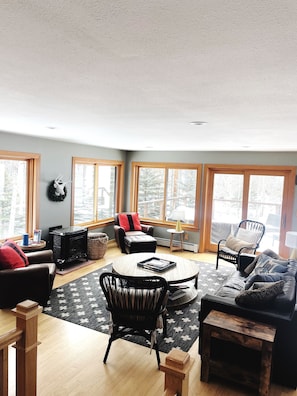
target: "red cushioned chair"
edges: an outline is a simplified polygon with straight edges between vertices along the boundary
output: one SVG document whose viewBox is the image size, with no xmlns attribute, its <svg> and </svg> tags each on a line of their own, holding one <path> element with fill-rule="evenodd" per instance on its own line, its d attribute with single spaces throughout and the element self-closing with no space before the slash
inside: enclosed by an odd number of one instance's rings
<svg viewBox="0 0 297 396">
<path fill-rule="evenodd" d="M 29 262 L 27 266 L 9 269 L 0 269 L 0 308 L 2 309 L 15 307 L 18 303 L 28 299 L 38 302 L 41 306 L 45 306 L 51 293 L 56 272 L 56 266 L 53 260 L 53 254 L 52 250 L 42 250 L 25 254 Z"/>
<path fill-rule="evenodd" d="M 157 243 L 155 238 L 153 236 L 154 227 L 149 225 L 141 224 L 139 218 L 138 213 L 134 212 L 123 212 L 115 215 L 115 222 L 114 229 L 117 246 L 121 249 L 122 253 L 150 252 L 155 252 Z"/>
</svg>

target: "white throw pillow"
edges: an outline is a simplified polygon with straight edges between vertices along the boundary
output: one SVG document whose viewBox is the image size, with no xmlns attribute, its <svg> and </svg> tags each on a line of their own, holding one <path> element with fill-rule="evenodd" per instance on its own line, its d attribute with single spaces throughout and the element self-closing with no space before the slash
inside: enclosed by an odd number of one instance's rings
<svg viewBox="0 0 297 396">
<path fill-rule="evenodd" d="M 230 235 L 227 239 L 225 245 L 226 247 L 230 249 L 238 252 L 240 249 L 244 247 L 252 249 L 254 247 L 254 243 L 249 243 L 245 241 L 241 240 Z"/>
<path fill-rule="evenodd" d="M 255 244 L 256 244 L 259 237 L 259 233 L 254 231 L 243 229 L 245 228 L 239 228 L 238 233 L 237 231 L 236 238 L 237 238 L 241 240 Z"/>
</svg>

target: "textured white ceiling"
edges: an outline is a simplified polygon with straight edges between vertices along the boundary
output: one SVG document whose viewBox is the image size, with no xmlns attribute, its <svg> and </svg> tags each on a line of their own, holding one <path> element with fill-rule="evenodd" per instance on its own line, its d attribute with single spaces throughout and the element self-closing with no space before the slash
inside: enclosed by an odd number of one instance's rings
<svg viewBox="0 0 297 396">
<path fill-rule="evenodd" d="M 0 130 L 126 150 L 188 150 L 297 151 L 297 0 L 291 0 L 53 0 L 7 0 L 0 3 L 1 26 L 0 43 Z M 207 121 L 205 126 L 193 126 L 190 121 Z"/>
</svg>

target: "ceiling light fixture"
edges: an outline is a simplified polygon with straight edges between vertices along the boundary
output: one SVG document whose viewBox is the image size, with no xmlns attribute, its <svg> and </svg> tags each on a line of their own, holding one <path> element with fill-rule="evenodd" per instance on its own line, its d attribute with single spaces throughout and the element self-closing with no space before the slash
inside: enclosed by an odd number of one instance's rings
<svg viewBox="0 0 297 396">
<path fill-rule="evenodd" d="M 207 122 L 203 121 L 193 121 L 189 123 L 192 125 L 199 126 L 201 126 L 207 124 Z"/>
</svg>

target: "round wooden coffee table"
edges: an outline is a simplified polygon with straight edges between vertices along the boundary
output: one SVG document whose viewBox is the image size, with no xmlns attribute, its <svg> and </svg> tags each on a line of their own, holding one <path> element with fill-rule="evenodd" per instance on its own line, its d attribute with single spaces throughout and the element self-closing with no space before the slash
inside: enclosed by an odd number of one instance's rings
<svg viewBox="0 0 297 396">
<path fill-rule="evenodd" d="M 198 285 L 199 265 L 193 261 L 185 259 L 184 258 L 168 254 L 148 253 L 135 253 L 124 256 L 122 256 L 114 260 L 112 264 L 112 268 L 115 273 L 127 276 L 151 276 L 155 275 L 160 276 L 166 279 L 169 285 L 170 293 L 168 303 L 168 307 L 177 307 L 189 303 L 197 297 L 198 293 Z M 138 263 L 154 257 L 175 262 L 176 266 L 163 272 L 158 272 L 142 268 L 137 265 Z M 189 281 L 194 280 L 194 283 Z"/>
</svg>

